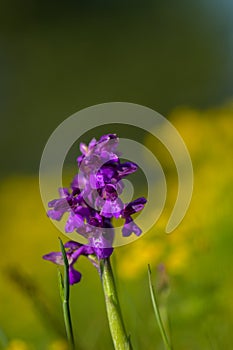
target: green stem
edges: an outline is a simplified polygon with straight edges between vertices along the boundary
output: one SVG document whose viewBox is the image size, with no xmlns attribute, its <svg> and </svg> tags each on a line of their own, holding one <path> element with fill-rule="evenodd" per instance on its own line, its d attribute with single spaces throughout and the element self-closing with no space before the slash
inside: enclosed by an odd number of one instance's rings
<svg viewBox="0 0 233 350">
<path fill-rule="evenodd" d="M 148 271 L 149 285 L 152 303 L 155 315 L 159 328 L 166 350 L 172 350 L 172 346 L 171 346 L 162 321 L 158 305 L 155 295 L 154 288 L 152 284 L 151 275 L 150 265 L 148 265 Z"/>
<path fill-rule="evenodd" d="M 116 288 L 113 274 L 109 258 L 101 260 L 100 264 L 100 268 L 102 284 L 105 298 L 105 301 L 108 319 L 111 334 L 115 350 L 132 350 L 132 346 L 129 337 L 127 336 L 120 308 L 117 292 Z"/>
<path fill-rule="evenodd" d="M 69 302 L 66 300 L 64 300 L 63 303 L 63 311 L 64 319 L 66 330 L 68 340 L 70 348 L 70 350 L 71 350 L 75 349 L 74 344 L 74 340 L 72 328 L 71 318 L 70 313 Z"/>
<path fill-rule="evenodd" d="M 71 318 L 69 303 L 70 288 L 69 281 L 69 265 L 65 249 L 63 244 L 60 238 L 59 238 L 61 250 L 64 262 L 64 280 L 62 280 L 62 278 L 61 274 L 59 275 L 60 283 L 60 288 L 62 303 L 63 309 L 63 313 L 66 331 L 70 350 L 74 350 L 75 349 L 73 332 Z"/>
</svg>

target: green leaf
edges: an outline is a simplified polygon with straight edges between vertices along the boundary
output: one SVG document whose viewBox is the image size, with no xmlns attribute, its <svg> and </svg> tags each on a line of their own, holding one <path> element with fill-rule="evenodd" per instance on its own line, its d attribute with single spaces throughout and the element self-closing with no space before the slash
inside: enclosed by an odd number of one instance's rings
<svg viewBox="0 0 233 350">
<path fill-rule="evenodd" d="M 64 263 L 64 276 L 63 280 L 64 290 L 64 300 L 68 301 L 69 297 L 69 265 L 66 253 L 65 248 L 61 239 L 59 237 L 60 247 Z"/>
<path fill-rule="evenodd" d="M 62 274 L 59 268 L 58 269 L 58 281 L 59 285 L 60 295 L 62 302 L 64 301 L 64 283 Z"/>
</svg>

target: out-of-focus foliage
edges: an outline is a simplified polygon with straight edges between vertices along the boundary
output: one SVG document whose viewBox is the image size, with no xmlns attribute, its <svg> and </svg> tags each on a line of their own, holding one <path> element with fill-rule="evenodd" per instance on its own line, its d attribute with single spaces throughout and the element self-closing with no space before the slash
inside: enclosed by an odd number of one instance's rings
<svg viewBox="0 0 233 350">
<path fill-rule="evenodd" d="M 232 261 L 232 227 L 233 221 L 231 213 L 233 195 L 232 191 L 233 173 L 232 165 L 233 121 L 233 105 L 229 103 L 223 107 L 201 111 L 185 108 L 177 108 L 170 114 L 170 119 L 182 136 L 190 152 L 194 169 L 194 189 L 191 205 L 181 225 L 170 235 L 164 235 L 164 229 L 175 198 L 177 187 L 174 165 L 164 155 L 164 151 L 152 142 L 149 134 L 144 143 L 162 158 L 168 177 L 168 199 L 164 213 L 156 225 L 145 235 L 134 243 L 115 249 L 112 263 L 116 266 L 117 282 L 124 313 L 135 349 L 153 349 L 157 345 L 162 348 L 160 337 L 155 323 L 150 301 L 147 280 L 147 264 L 150 263 L 155 274 L 157 265 L 161 263 L 165 264 L 170 282 L 170 294 L 167 301 L 172 327 L 174 349 L 207 349 L 212 347 L 230 349 L 233 322 L 232 283 L 233 266 Z M 57 281 L 56 267 L 40 259 L 43 254 L 60 248 L 56 237 L 60 234 L 46 216 L 39 194 L 38 179 L 34 177 L 13 176 L 1 183 L 0 209 L 2 214 L 1 229 L 0 299 L 1 303 L 0 328 L 11 340 L 7 350 L 19 349 L 65 349 L 66 344 L 62 340 L 64 335 Z M 75 331 L 83 349 L 110 349 L 111 345 L 104 307 L 103 297 L 98 275 L 92 266 L 83 257 L 77 264 L 83 275 L 83 280 L 79 285 L 72 287 L 72 313 Z"/>
<path fill-rule="evenodd" d="M 17 339 L 10 341 L 10 342 L 7 347 L 7 350 L 29 350 L 29 347 L 26 342 L 22 341 L 18 339 Z"/>
<path fill-rule="evenodd" d="M 216 226 L 222 224 L 227 225 L 233 222 L 231 210 L 233 175 L 232 158 L 233 154 L 233 103 L 229 104 L 221 108 L 204 111 L 198 111 L 187 108 L 178 108 L 170 115 L 170 119 L 182 136 L 191 155 L 194 171 L 194 184 L 193 195 L 190 207 L 182 223 L 172 234 L 166 237 L 160 234 L 164 229 L 173 205 L 177 189 L 177 179 L 169 170 L 174 166 L 170 160 L 164 165 L 168 174 L 168 191 L 167 206 L 164 214 L 148 235 L 133 245 L 129 253 L 131 255 L 128 263 L 128 258 L 121 258 L 119 263 L 123 272 L 122 276 L 135 278 L 149 259 L 155 262 L 165 259 L 168 267 L 173 271 L 189 269 L 188 257 L 196 252 L 203 253 L 208 252 L 210 242 L 213 238 L 212 230 L 216 231 Z M 153 145 L 153 136 L 148 136 L 145 141 L 145 145 L 151 148 L 155 154 L 164 152 Z M 127 246 L 121 252 L 126 256 Z"/>
</svg>

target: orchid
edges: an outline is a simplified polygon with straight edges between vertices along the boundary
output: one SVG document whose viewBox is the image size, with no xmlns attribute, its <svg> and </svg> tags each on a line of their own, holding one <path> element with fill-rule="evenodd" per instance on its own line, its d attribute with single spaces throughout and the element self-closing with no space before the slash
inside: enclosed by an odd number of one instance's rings
<svg viewBox="0 0 233 350">
<path fill-rule="evenodd" d="M 79 172 L 75 176 L 71 183 L 70 188 L 59 188 L 60 198 L 52 200 L 48 204 L 49 208 L 47 215 L 52 219 L 60 221 L 65 213 L 69 213 L 65 228 L 65 233 L 70 233 L 75 231 L 87 239 L 88 244 L 82 245 L 74 242 L 71 250 L 72 242 L 66 243 L 65 247 L 68 248 L 67 255 L 70 266 L 70 284 L 78 283 L 82 277 L 74 270 L 73 265 L 77 260 L 80 255 L 87 255 L 94 254 L 99 259 L 103 259 L 109 257 L 113 251 L 114 229 L 111 221 L 113 217 L 117 218 L 123 218 L 125 221 L 122 231 L 122 236 L 129 236 L 133 233 L 138 236 L 141 234 L 141 230 L 132 219 L 132 215 L 143 209 L 146 202 L 145 198 L 141 197 L 129 203 L 123 203 L 120 197 L 124 188 L 123 179 L 137 170 L 138 166 L 132 162 L 127 162 L 121 163 L 119 156 L 116 150 L 119 142 L 117 135 L 113 134 L 102 135 L 99 141 L 92 139 L 88 146 L 83 143 L 79 144 L 82 155 L 77 158 Z M 58 265 L 62 264 L 62 254 L 53 252 L 42 257 Z"/>
<path fill-rule="evenodd" d="M 60 221 L 65 213 L 69 213 L 65 225 L 65 230 L 67 234 L 75 232 L 86 239 L 86 244 L 70 241 L 63 245 L 60 239 L 61 252 L 52 252 L 43 256 L 44 259 L 59 265 L 64 265 L 64 278 L 59 273 L 61 295 L 63 306 L 63 311 L 67 334 L 71 348 L 74 349 L 74 340 L 69 305 L 69 286 L 79 282 L 82 274 L 73 267 L 81 255 L 86 256 L 94 265 L 97 269 L 101 278 L 104 293 L 109 325 L 115 349 L 132 349 L 131 343 L 124 326 L 110 261 L 110 257 L 113 252 L 113 245 L 115 234 L 112 219 L 123 219 L 122 236 L 127 237 L 134 233 L 136 236 L 140 236 L 142 231 L 133 220 L 132 215 L 142 210 L 147 202 L 145 198 L 141 197 L 128 203 L 124 203 L 120 197 L 124 189 L 123 179 L 137 170 L 139 166 L 132 162 L 121 162 L 117 150 L 119 140 L 116 134 L 108 134 L 103 136 L 98 140 L 92 139 L 88 146 L 81 142 L 80 147 L 81 154 L 77 159 L 78 171 L 71 183 L 69 188 L 59 188 L 60 198 L 52 200 L 48 204 L 49 209 L 47 214 L 51 219 Z"/>
</svg>

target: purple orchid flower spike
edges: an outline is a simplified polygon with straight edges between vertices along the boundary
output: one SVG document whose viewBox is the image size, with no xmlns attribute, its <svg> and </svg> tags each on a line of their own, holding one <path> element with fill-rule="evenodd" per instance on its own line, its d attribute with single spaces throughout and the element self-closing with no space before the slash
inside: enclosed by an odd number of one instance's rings
<svg viewBox="0 0 233 350">
<path fill-rule="evenodd" d="M 65 247 L 68 248 L 67 253 L 70 269 L 70 280 L 72 284 L 76 283 L 80 280 L 81 276 L 79 272 L 75 270 L 73 266 L 80 255 L 87 255 L 94 254 L 99 260 L 107 258 L 112 254 L 113 250 L 112 246 L 115 234 L 112 224 L 112 218 L 121 218 L 125 219 L 125 223 L 122 229 L 122 236 L 129 236 L 133 233 L 138 236 L 141 235 L 141 230 L 133 220 L 132 215 L 142 210 L 146 202 L 145 198 L 141 197 L 129 203 L 124 204 L 120 197 L 124 189 L 124 185 L 122 179 L 135 172 L 138 168 L 137 164 L 130 162 L 121 163 L 117 149 L 119 141 L 117 135 L 113 134 L 102 135 L 99 141 L 93 138 L 89 144 L 80 143 L 80 150 L 82 155 L 77 158 L 79 171 L 72 181 L 69 189 L 63 188 L 59 190 L 60 198 L 51 201 L 48 205 L 50 209 L 47 214 L 50 218 L 59 221 L 65 213 L 69 214 L 65 227 L 66 233 L 76 232 L 87 239 L 87 245 L 83 245 L 76 243 L 71 247 L 71 242 L 68 242 Z M 44 256 L 44 259 L 49 260 L 57 264 L 63 264 L 61 253 L 53 253 Z"/>
</svg>

